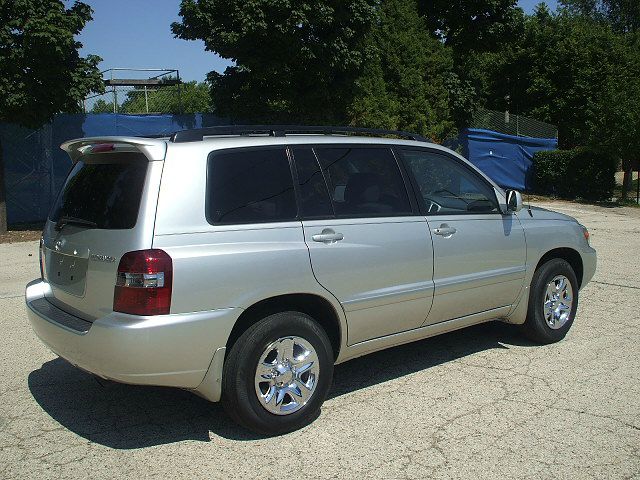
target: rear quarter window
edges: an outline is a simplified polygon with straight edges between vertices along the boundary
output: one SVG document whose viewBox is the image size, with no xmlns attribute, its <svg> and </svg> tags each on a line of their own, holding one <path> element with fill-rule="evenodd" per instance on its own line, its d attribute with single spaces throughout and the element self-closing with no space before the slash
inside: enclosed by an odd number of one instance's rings
<svg viewBox="0 0 640 480">
<path fill-rule="evenodd" d="M 95 223 L 98 229 L 129 229 L 134 227 L 137 221 L 141 198 L 149 162 L 143 155 L 134 153 L 110 153 L 92 155 L 82 159 L 73 166 L 50 212 L 49 219 L 56 223 L 62 216 L 73 217 Z"/>
<path fill-rule="evenodd" d="M 264 149 L 242 149 L 227 151 L 220 151 L 211 153 L 208 160 L 207 183 L 206 216 L 209 224 L 227 224 L 275 222 L 293 220 L 297 218 L 297 209 L 291 169 L 285 149 L 281 147 Z"/>
</svg>

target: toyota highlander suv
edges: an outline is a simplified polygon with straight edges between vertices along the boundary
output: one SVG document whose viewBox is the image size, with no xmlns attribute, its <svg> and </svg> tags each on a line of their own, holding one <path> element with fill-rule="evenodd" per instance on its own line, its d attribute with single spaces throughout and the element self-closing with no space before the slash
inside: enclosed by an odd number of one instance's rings
<svg viewBox="0 0 640 480">
<path fill-rule="evenodd" d="M 520 325 L 524 333 L 538 343 L 557 342 L 565 336 L 575 319 L 579 291 L 593 276 L 597 260 L 586 228 L 569 216 L 538 208 L 523 209 L 520 192 L 502 189 L 458 154 L 413 134 L 341 127 L 239 126 L 180 131 L 169 138 L 106 137 L 72 140 L 61 145 L 74 163 L 45 224 L 40 249 L 41 277 L 26 286 L 26 310 L 36 334 L 51 350 L 74 365 L 103 378 L 130 384 L 156 385 L 185 388 L 211 401 L 222 401 L 228 414 L 243 426 L 263 434 L 279 434 L 299 428 L 316 418 L 329 390 L 335 364 L 382 349 L 493 320 Z"/>
</svg>

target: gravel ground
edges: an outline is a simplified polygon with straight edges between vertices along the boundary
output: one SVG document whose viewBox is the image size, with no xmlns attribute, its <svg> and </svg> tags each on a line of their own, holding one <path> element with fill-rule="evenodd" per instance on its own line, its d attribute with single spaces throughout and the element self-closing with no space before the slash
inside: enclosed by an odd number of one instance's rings
<svg viewBox="0 0 640 480">
<path fill-rule="evenodd" d="M 537 347 L 522 339 L 513 327 L 495 322 L 370 355 L 336 367 L 334 386 L 318 420 L 307 428 L 279 438 L 258 438 L 229 422 L 220 408 L 183 391 L 109 384 L 105 386 L 51 354 L 36 338 L 28 325 L 22 298 L 24 283 L 38 276 L 37 242 L 0 245 L 0 324 L 4 340 L 0 347 L 0 478 L 201 478 L 292 478 L 301 475 L 307 478 L 576 478 L 640 478 L 640 209 L 604 208 L 556 202 L 544 205 L 573 215 L 591 229 L 592 243 L 599 252 L 599 266 L 594 280 L 582 292 L 575 327 L 562 343 Z"/>
</svg>

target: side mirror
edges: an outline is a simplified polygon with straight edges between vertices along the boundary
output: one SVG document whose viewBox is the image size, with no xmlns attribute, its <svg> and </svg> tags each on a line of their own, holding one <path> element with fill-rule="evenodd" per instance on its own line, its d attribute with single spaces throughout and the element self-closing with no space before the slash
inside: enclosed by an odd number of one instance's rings
<svg viewBox="0 0 640 480">
<path fill-rule="evenodd" d="M 507 212 L 509 213 L 514 212 L 512 213 L 519 212 L 523 207 L 523 203 L 522 196 L 520 192 L 516 190 L 507 190 Z"/>
</svg>

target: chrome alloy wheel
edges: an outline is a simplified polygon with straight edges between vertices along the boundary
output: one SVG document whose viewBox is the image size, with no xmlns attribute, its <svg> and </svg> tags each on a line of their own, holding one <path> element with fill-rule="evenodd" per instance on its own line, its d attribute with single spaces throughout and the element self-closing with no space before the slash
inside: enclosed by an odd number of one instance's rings
<svg viewBox="0 0 640 480">
<path fill-rule="evenodd" d="M 551 329 L 559 329 L 568 321 L 571 313 L 573 301 L 573 290 L 569 279 L 563 275 L 557 275 L 547 284 L 544 302 L 544 317 L 547 324 Z"/>
<path fill-rule="evenodd" d="M 312 345 L 301 337 L 293 336 L 280 338 L 268 346 L 259 358 L 255 376 L 255 391 L 262 406 L 271 413 L 278 415 L 286 415 L 296 412 L 306 404 L 314 393 L 318 381 L 319 371 L 319 362 L 317 354 Z"/>
</svg>

